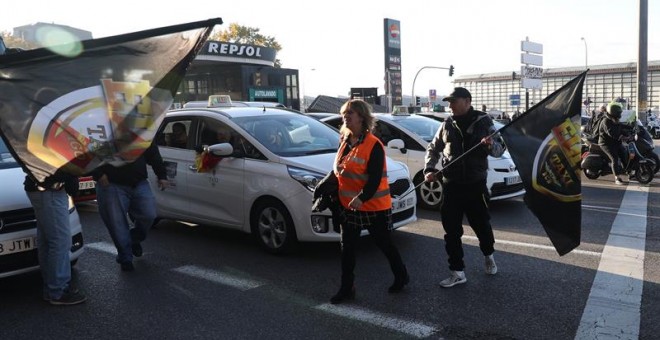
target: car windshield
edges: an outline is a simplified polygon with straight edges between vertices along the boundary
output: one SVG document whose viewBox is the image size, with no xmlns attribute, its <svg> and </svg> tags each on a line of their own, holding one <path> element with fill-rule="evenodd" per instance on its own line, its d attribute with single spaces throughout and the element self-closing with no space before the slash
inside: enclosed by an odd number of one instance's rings
<svg viewBox="0 0 660 340">
<path fill-rule="evenodd" d="M 285 115 L 276 115 L 243 117 L 235 118 L 234 121 L 244 130 L 255 138 L 270 151 L 280 156 L 287 157 L 303 156 L 324 153 L 332 153 L 336 152 L 339 144 L 339 136 L 338 132 L 317 120 L 301 114 L 287 114 Z"/>
<path fill-rule="evenodd" d="M 430 118 L 417 116 L 412 116 L 402 119 L 395 121 L 405 128 L 421 137 L 423 139 L 428 142 L 431 142 L 438 129 L 442 123 L 436 120 Z"/>
<path fill-rule="evenodd" d="M 4 142 L 4 140 L 0 138 L 0 169 L 14 168 L 19 166 L 9 151 L 7 146 Z"/>
</svg>

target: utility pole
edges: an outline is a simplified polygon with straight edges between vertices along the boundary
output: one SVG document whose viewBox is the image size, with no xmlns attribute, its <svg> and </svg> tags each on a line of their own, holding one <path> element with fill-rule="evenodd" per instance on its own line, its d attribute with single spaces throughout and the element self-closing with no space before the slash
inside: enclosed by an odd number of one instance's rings
<svg viewBox="0 0 660 340">
<path fill-rule="evenodd" d="M 588 88 L 586 82 L 586 77 L 583 85 L 584 85 L 586 101 L 586 106 L 588 113 L 591 113 L 590 109 L 589 111 L 590 102 L 588 94 Z M 584 43 L 585 49 L 585 70 L 589 69 L 588 68 L 588 52 L 586 39 L 582 36 L 581 39 Z"/>
<path fill-rule="evenodd" d="M 648 66 L 647 54 L 648 44 L 648 0 L 639 0 L 639 34 L 638 51 L 637 74 L 637 117 L 645 127 L 647 123 L 647 98 L 648 90 L 647 86 Z"/>
</svg>

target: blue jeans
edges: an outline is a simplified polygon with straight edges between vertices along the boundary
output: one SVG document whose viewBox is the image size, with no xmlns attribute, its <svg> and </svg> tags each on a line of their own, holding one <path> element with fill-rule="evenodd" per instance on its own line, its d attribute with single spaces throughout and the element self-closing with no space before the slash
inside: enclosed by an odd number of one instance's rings
<svg viewBox="0 0 660 340">
<path fill-rule="evenodd" d="M 132 251 L 132 242 L 141 242 L 145 240 L 148 229 L 151 227 L 156 217 L 156 209 L 155 198 L 151 190 L 147 180 L 142 180 L 134 187 L 111 183 L 107 186 L 97 185 L 96 189 L 97 193 L 97 200 L 99 213 L 107 228 L 117 250 L 118 254 L 116 260 L 119 263 L 125 263 L 132 262 L 133 258 Z M 131 234 L 128 218 L 129 213 L 134 222 L 135 228 Z"/>
<path fill-rule="evenodd" d="M 43 282 L 43 294 L 51 299 L 59 299 L 69 285 L 71 278 L 70 251 L 72 244 L 68 205 L 68 196 L 64 190 L 57 191 L 44 191 L 26 192 L 31 202 L 36 215 L 38 256 Z"/>
</svg>

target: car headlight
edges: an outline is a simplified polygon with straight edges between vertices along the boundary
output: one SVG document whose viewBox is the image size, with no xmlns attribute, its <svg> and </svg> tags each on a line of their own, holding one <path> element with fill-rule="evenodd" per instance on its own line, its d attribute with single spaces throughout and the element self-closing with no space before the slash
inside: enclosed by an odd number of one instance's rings
<svg viewBox="0 0 660 340">
<path fill-rule="evenodd" d="M 311 192 L 313 192 L 317 185 L 319 181 L 325 177 L 325 175 L 314 172 L 308 170 L 290 166 L 287 166 L 288 172 L 291 177 L 300 183 L 307 189 Z"/>
</svg>

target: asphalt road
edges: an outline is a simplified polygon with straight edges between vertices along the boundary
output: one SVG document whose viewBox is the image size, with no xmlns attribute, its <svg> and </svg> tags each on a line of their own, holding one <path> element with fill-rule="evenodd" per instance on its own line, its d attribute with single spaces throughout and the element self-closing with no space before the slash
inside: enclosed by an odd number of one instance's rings
<svg viewBox="0 0 660 340">
<path fill-rule="evenodd" d="M 394 237 L 410 272 L 411 282 L 401 294 L 388 294 L 387 289 L 393 279 L 384 257 L 366 236 L 361 241 L 356 272 L 357 299 L 347 305 L 332 306 L 327 302 L 339 286 L 339 244 L 304 244 L 294 255 L 274 256 L 261 251 L 247 234 L 161 220 L 144 244 L 145 256 L 136 260 L 135 272 L 123 273 L 114 261 L 113 246 L 93 203 L 79 206 L 87 248 L 74 270 L 76 282 L 89 298 L 84 305 L 54 308 L 41 300 L 39 273 L 0 280 L 0 339 L 381 339 L 412 338 L 447 339 L 585 339 L 602 338 L 657 339 L 660 289 L 660 231 L 659 178 L 646 188 L 636 185 L 614 186 L 611 176 L 593 181 L 583 177 L 582 243 L 576 250 L 564 256 L 557 255 L 539 222 L 520 199 L 492 202 L 491 210 L 496 239 L 496 255 L 499 271 L 495 277 L 483 273 L 483 259 L 471 229 L 467 228 L 464 236 L 468 283 L 445 290 L 437 284 L 448 274 L 438 212 L 418 210 L 418 221 L 395 232 Z M 639 203 L 639 198 L 646 198 L 647 206 Z"/>
</svg>

